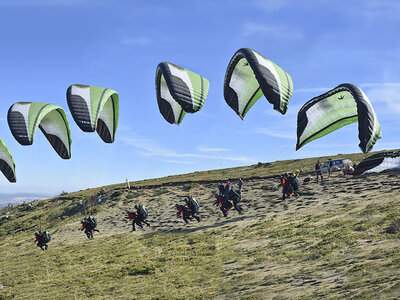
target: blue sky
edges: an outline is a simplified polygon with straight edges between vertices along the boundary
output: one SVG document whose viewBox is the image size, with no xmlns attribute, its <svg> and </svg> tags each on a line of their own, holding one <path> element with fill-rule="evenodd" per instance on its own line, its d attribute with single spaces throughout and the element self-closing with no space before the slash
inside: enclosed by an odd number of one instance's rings
<svg viewBox="0 0 400 300">
<path fill-rule="evenodd" d="M 13 0 L 0 0 L 1 65 L 0 70 L 0 135 L 10 148 L 16 164 L 17 184 L 12 184 L 0 175 L 0 189 L 2 193 L 32 192 L 37 193 L 57 193 L 122 182 L 127 178 L 135 180 L 203 170 L 224 168 L 285 159 L 359 152 L 357 124 L 352 124 L 295 151 L 297 112 L 306 101 L 344 82 L 354 83 L 365 91 L 375 109 L 383 131 L 383 138 L 375 145 L 374 150 L 400 148 L 398 133 L 400 110 L 400 34 L 400 2 L 379 0 L 341 1 L 287 1 L 283 0 L 263 1 L 153 1 Z M 223 96 L 223 82 L 226 68 L 234 52 L 241 47 L 252 48 L 279 65 L 293 77 L 294 89 L 287 115 L 279 115 L 264 98 L 260 98 L 242 121 L 225 102 Z M 36 101 L 56 104 L 64 108 L 68 116 L 72 135 L 72 159 L 61 160 L 39 130 L 32 146 L 22 146 L 15 141 L 10 132 L 6 121 L 8 108 L 16 101 Z M 159 113 L 156 99 L 154 78 L 157 65 L 163 61 L 172 62 L 206 77 L 210 82 L 210 90 L 203 109 L 195 114 L 187 114 L 180 126 L 168 124 Z M 120 94 L 120 115 L 116 141 L 112 144 L 104 144 L 96 133 L 82 133 L 70 116 L 65 96 L 67 87 L 74 83 L 87 84 L 112 88 Z"/>
</svg>

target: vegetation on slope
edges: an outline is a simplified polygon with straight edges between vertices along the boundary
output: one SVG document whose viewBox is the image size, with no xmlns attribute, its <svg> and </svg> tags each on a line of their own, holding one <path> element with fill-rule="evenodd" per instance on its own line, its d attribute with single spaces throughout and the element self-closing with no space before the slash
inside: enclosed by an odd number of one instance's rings
<svg viewBox="0 0 400 300">
<path fill-rule="evenodd" d="M 6 208 L 0 211 L 0 299 L 82 299 L 92 297 L 99 299 L 207 299 L 218 298 L 245 299 L 273 299 L 292 298 L 296 299 L 337 298 L 369 299 L 373 298 L 396 299 L 400 293 L 400 249 L 399 245 L 400 199 L 400 172 L 392 171 L 355 178 L 342 178 L 336 174 L 324 185 L 309 184 L 302 187 L 303 196 L 287 201 L 289 209 L 283 210 L 276 187 L 277 182 L 267 177 L 310 164 L 314 166 L 315 158 L 304 161 L 277 162 L 266 166 L 257 166 L 211 171 L 230 178 L 237 178 L 237 172 L 250 177 L 268 178 L 246 180 L 245 214 L 241 216 L 231 214 L 221 222 L 208 221 L 207 216 L 219 214 L 218 209 L 208 211 L 207 203 L 202 203 L 203 222 L 185 227 L 181 222 L 173 228 L 179 229 L 107 235 L 104 231 L 92 240 L 78 239 L 83 234 L 75 228 L 82 216 L 82 201 L 102 189 L 87 190 L 60 196 L 55 198 Z M 128 193 L 119 186 L 106 186 L 106 197 L 100 205 L 93 207 L 94 212 L 107 215 L 111 210 L 131 206 L 146 197 L 148 203 L 156 202 L 159 197 L 173 197 L 175 193 L 163 178 L 148 191 L 143 183 L 136 184 L 137 188 Z M 40 251 L 33 243 L 33 234 L 44 217 L 51 232 L 56 231 L 47 251 Z M 174 177 L 175 182 L 183 182 L 176 187 L 184 193 L 193 190 L 194 174 Z M 69 226 L 75 229 L 77 238 L 64 243 L 57 243 L 61 230 Z M 205 197 L 211 194 L 213 185 L 204 185 Z M 275 166 L 275 174 L 266 172 L 270 166 Z M 356 161 L 351 155 L 339 155 Z"/>
</svg>

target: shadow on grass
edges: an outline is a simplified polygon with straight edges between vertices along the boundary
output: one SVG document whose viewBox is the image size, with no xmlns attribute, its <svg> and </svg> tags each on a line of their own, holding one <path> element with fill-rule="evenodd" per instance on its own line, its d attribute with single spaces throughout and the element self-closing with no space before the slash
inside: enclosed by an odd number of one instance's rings
<svg viewBox="0 0 400 300">
<path fill-rule="evenodd" d="M 215 229 L 221 226 L 239 221 L 245 220 L 253 217 L 251 216 L 240 216 L 231 219 L 227 218 L 226 220 L 207 225 L 197 227 L 193 228 L 189 228 L 184 226 L 188 226 L 183 223 L 181 228 L 175 228 L 171 229 L 165 228 L 159 228 L 156 232 L 170 233 L 174 234 L 179 233 L 188 233 L 206 230 L 209 229 Z M 200 221 L 199 226 L 201 223 Z"/>
</svg>

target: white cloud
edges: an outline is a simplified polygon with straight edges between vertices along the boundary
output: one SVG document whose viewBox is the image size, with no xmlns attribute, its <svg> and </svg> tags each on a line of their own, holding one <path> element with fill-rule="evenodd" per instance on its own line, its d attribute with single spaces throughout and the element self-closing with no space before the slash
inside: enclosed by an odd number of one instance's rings
<svg viewBox="0 0 400 300">
<path fill-rule="evenodd" d="M 389 82 L 385 83 L 365 83 L 360 85 L 365 91 L 372 104 L 376 109 L 376 105 L 379 105 L 378 109 L 385 109 L 388 113 L 390 115 L 396 114 L 400 114 L 400 83 L 393 82 Z M 384 104 L 383 108 L 380 104 Z"/>
<path fill-rule="evenodd" d="M 130 131 L 131 129 L 131 127 L 120 122 L 119 121 L 118 127 L 118 131 Z"/>
<path fill-rule="evenodd" d="M 166 160 L 162 160 L 162 161 L 170 163 L 179 164 L 194 164 L 194 162 L 192 161 L 175 160 L 164 159 Z"/>
<path fill-rule="evenodd" d="M 256 160 L 245 157 L 220 156 L 216 155 L 211 155 L 192 153 L 178 153 L 172 150 L 165 148 L 161 147 L 153 142 L 152 140 L 139 138 L 133 138 L 125 137 L 120 139 L 126 144 L 133 147 L 139 150 L 141 150 L 144 156 L 152 157 L 169 158 L 176 158 L 185 159 L 189 158 L 208 159 L 224 160 L 231 161 L 235 161 L 245 163 L 254 163 Z"/>
<path fill-rule="evenodd" d="M 305 88 L 295 89 L 294 88 L 293 93 L 323 93 L 328 91 L 332 89 L 332 86 L 331 88 L 321 87 L 316 87 L 314 88 Z"/>
<path fill-rule="evenodd" d="M 134 38 L 126 38 L 121 41 L 121 44 L 123 45 L 127 45 L 144 46 L 148 45 L 153 42 L 152 41 L 150 38 L 144 37 L 136 37 Z"/>
<path fill-rule="evenodd" d="M 213 148 L 199 147 L 198 149 L 199 151 L 208 152 L 225 152 L 230 151 L 230 149 L 222 148 Z"/>
<path fill-rule="evenodd" d="M 370 88 L 374 87 L 373 88 L 377 87 L 381 88 L 382 87 L 395 87 L 400 88 L 400 83 L 398 82 L 386 82 L 384 83 L 366 83 L 360 84 L 361 87 Z"/>
<path fill-rule="evenodd" d="M 292 39 L 301 39 L 304 35 L 296 29 L 282 26 L 268 26 L 261 24 L 257 24 L 252 22 L 248 22 L 244 24 L 241 33 L 241 37 L 250 37 L 255 35 L 272 37 L 279 38 L 284 38 L 285 40 Z"/>
<path fill-rule="evenodd" d="M 255 130 L 256 132 L 257 133 L 269 136 L 286 139 L 296 139 L 296 136 L 293 134 L 291 134 L 283 132 L 276 131 L 266 128 L 259 128 Z M 285 131 L 287 131 L 287 129 L 285 126 Z"/>
</svg>

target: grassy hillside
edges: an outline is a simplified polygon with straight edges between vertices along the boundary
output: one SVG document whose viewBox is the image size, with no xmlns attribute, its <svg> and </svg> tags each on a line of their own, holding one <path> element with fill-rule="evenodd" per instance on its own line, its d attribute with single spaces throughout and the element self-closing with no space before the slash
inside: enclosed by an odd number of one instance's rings
<svg viewBox="0 0 400 300">
<path fill-rule="evenodd" d="M 130 192 L 123 189 L 123 184 L 104 187 L 104 192 L 98 193 L 102 188 L 71 193 L 51 199 L 6 208 L 0 211 L 0 299 L 126 299 L 314 299 L 318 298 L 383 299 L 397 299 L 400 294 L 400 172 L 395 170 L 358 177 L 343 177 L 337 173 L 324 184 L 309 183 L 302 186 L 302 196 L 281 201 L 281 195 L 275 175 L 295 169 L 312 170 L 316 158 L 300 160 L 283 161 L 246 167 L 201 172 L 131 183 L 134 188 Z M 239 215 L 236 211 L 230 211 L 228 218 L 223 218 L 221 213 L 212 203 L 218 182 L 223 179 L 245 177 L 242 205 L 245 213 Z M 190 192 L 200 201 L 202 221 L 186 225 L 175 216 L 174 203 Z M 78 229 L 83 210 L 82 201 L 96 193 L 96 204 L 92 209 L 99 221 L 100 234 L 90 241 Z M 143 231 L 130 232 L 130 225 L 123 220 L 125 210 L 142 200 L 149 209 L 151 226 Z M 47 222 L 47 229 L 54 235 L 47 251 L 42 251 L 33 245 L 34 234 L 44 217 Z M 358 163 L 362 154 L 331 156 L 346 157 Z"/>
</svg>

